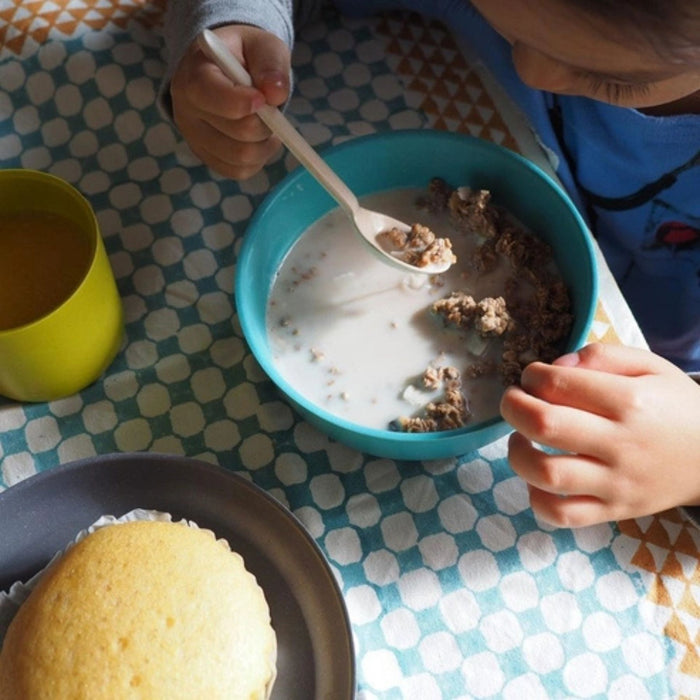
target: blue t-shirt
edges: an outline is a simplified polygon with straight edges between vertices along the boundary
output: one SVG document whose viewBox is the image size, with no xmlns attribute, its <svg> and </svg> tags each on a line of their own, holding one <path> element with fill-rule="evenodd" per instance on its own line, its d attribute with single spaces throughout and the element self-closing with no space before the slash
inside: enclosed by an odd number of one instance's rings
<svg viewBox="0 0 700 700">
<path fill-rule="evenodd" d="M 492 29 L 466 0 L 334 0 L 344 15 L 370 14 L 381 10 L 400 9 L 415 11 L 438 19 L 469 44 L 527 116 L 539 140 L 552 155 L 555 170 L 571 197 L 587 219 L 605 257 L 652 350 L 665 357 L 687 371 L 700 372 L 700 115 L 655 117 L 581 97 L 556 95 L 526 87 L 514 70 L 509 44 Z"/>
</svg>

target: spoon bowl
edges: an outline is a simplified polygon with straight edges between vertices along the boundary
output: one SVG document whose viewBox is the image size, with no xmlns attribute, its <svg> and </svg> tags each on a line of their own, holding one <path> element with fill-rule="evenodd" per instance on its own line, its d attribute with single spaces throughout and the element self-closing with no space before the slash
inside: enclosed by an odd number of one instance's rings
<svg viewBox="0 0 700 700">
<path fill-rule="evenodd" d="M 263 105 L 256 113 L 289 150 L 309 171 L 337 202 L 353 223 L 355 229 L 372 252 L 384 262 L 404 271 L 432 275 L 444 273 L 454 262 L 454 258 L 448 255 L 446 259 L 438 259 L 419 266 L 402 259 L 403 250 L 393 250 L 384 244 L 382 235 L 395 229 L 407 234 L 411 232 L 412 226 L 387 215 L 361 207 L 357 198 L 354 194 L 278 109 L 270 105 Z M 204 29 L 198 38 L 199 46 L 230 80 L 239 85 L 252 86 L 252 80 L 249 74 L 214 32 Z"/>
</svg>

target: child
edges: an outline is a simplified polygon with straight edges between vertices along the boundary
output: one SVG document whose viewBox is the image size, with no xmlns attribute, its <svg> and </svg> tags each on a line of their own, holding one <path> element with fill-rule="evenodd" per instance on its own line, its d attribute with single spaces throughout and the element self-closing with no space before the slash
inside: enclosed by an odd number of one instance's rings
<svg viewBox="0 0 700 700">
<path fill-rule="evenodd" d="M 700 505 L 700 387 L 689 375 L 700 374 L 700 3 L 693 0 L 440 0 L 336 0 L 336 5 L 348 14 L 390 9 L 425 11 L 440 19 L 473 47 L 528 117 L 572 199 L 586 218 L 653 352 L 624 347 L 591 345 L 548 364 L 533 363 L 523 371 L 521 387 L 508 388 L 501 403 L 502 416 L 516 429 L 509 441 L 510 464 L 529 486 L 532 507 L 539 517 L 556 525 L 571 527 L 646 515 L 679 505 Z M 290 50 L 293 39 L 293 12 L 308 15 L 321 0 L 299 1 L 294 9 L 290 0 L 180 0 L 171 7 L 165 32 L 170 51 L 169 92 L 175 122 L 197 156 L 220 173 L 241 180 L 257 172 L 280 145 L 253 113 L 264 102 L 282 106 L 289 96 Z M 256 88 L 235 87 L 195 48 L 193 38 L 204 26 L 213 27 L 251 72 Z M 556 454 L 540 450 L 537 444 L 556 448 Z"/>
</svg>

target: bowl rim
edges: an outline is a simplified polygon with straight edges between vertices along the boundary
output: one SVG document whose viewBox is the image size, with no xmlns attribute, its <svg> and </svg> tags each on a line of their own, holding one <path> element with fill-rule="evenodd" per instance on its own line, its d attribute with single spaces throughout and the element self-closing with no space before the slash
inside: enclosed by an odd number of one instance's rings
<svg viewBox="0 0 700 700">
<path fill-rule="evenodd" d="M 255 333 L 251 333 L 251 324 L 240 300 L 246 293 L 239 270 L 246 268 L 255 246 L 253 238 L 247 235 L 276 203 L 284 191 L 293 186 L 302 178 L 313 176 L 300 164 L 289 172 L 268 192 L 248 223 L 236 265 L 234 300 L 242 333 L 254 357 L 273 384 L 304 413 L 339 431 L 369 440 L 380 440 L 388 444 L 420 444 L 428 442 L 458 440 L 466 436 L 505 428 L 507 423 L 500 413 L 492 418 L 459 428 L 441 431 L 413 433 L 364 426 L 326 410 L 297 391 L 276 368 L 270 352 L 261 353 Z M 586 314 L 582 321 L 580 337 L 568 345 L 578 348 L 588 335 L 594 319 L 599 291 L 599 277 L 595 251 L 589 227 L 567 193 L 557 181 L 536 164 L 518 153 L 498 144 L 472 135 L 427 128 L 415 128 L 386 132 L 378 132 L 353 137 L 319 150 L 319 154 L 326 159 L 353 148 L 376 141 L 428 138 L 469 142 L 471 147 L 485 151 L 496 151 L 501 157 L 510 158 L 542 180 L 553 190 L 582 233 L 581 240 L 586 251 L 593 303 L 587 304 Z M 319 219 L 337 206 L 334 200 L 329 200 L 329 209 L 319 214 Z M 268 297 L 274 279 L 271 279 L 266 293 Z M 292 242 L 285 255 L 290 251 L 297 239 Z"/>
</svg>

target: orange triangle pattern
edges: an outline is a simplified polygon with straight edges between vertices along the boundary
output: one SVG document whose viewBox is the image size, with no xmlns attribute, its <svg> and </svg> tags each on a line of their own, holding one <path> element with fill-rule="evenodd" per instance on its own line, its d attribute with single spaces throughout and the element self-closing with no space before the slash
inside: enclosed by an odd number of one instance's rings
<svg viewBox="0 0 700 700">
<path fill-rule="evenodd" d="M 622 533 L 638 541 L 637 549 L 631 559 L 632 565 L 647 572 L 653 576 L 647 595 L 648 599 L 658 606 L 671 610 L 671 614 L 664 628 L 665 635 L 679 644 L 684 650 L 678 667 L 681 673 L 700 679 L 700 605 L 693 592 L 700 584 L 700 566 L 696 564 L 694 568 L 682 564 L 681 559 L 687 557 L 689 561 L 698 561 L 698 546 L 690 529 L 694 526 L 686 521 L 677 509 L 655 515 L 649 526 L 644 531 L 634 519 L 618 523 Z M 668 584 L 672 581 L 681 583 L 681 590 L 676 584 L 676 595 L 671 595 Z M 677 533 L 672 542 L 670 533 Z M 652 553 L 652 549 L 657 553 L 656 558 Z"/>
<path fill-rule="evenodd" d="M 84 2 L 80 0 L 55 0 L 49 4 L 41 0 L 10 0 L 7 6 L 4 2 L 0 14 L 0 46 L 2 50 L 19 55 L 27 43 L 42 44 L 55 33 L 63 37 L 71 36 L 84 29 L 100 29 L 110 24 L 124 29 L 130 21 L 136 21 L 148 27 L 157 26 L 162 20 L 166 0 L 108 0 L 99 6 L 93 2 Z"/>
<path fill-rule="evenodd" d="M 432 128 L 463 132 L 490 140 L 517 151 L 517 144 L 505 123 L 495 109 L 479 77 L 471 68 L 449 32 L 439 22 L 427 19 L 417 13 L 391 13 L 382 17 L 378 24 L 378 33 L 386 38 L 386 53 L 394 58 L 394 70 L 404 78 L 407 90 L 418 97 L 420 111 L 425 114 Z"/>
</svg>

